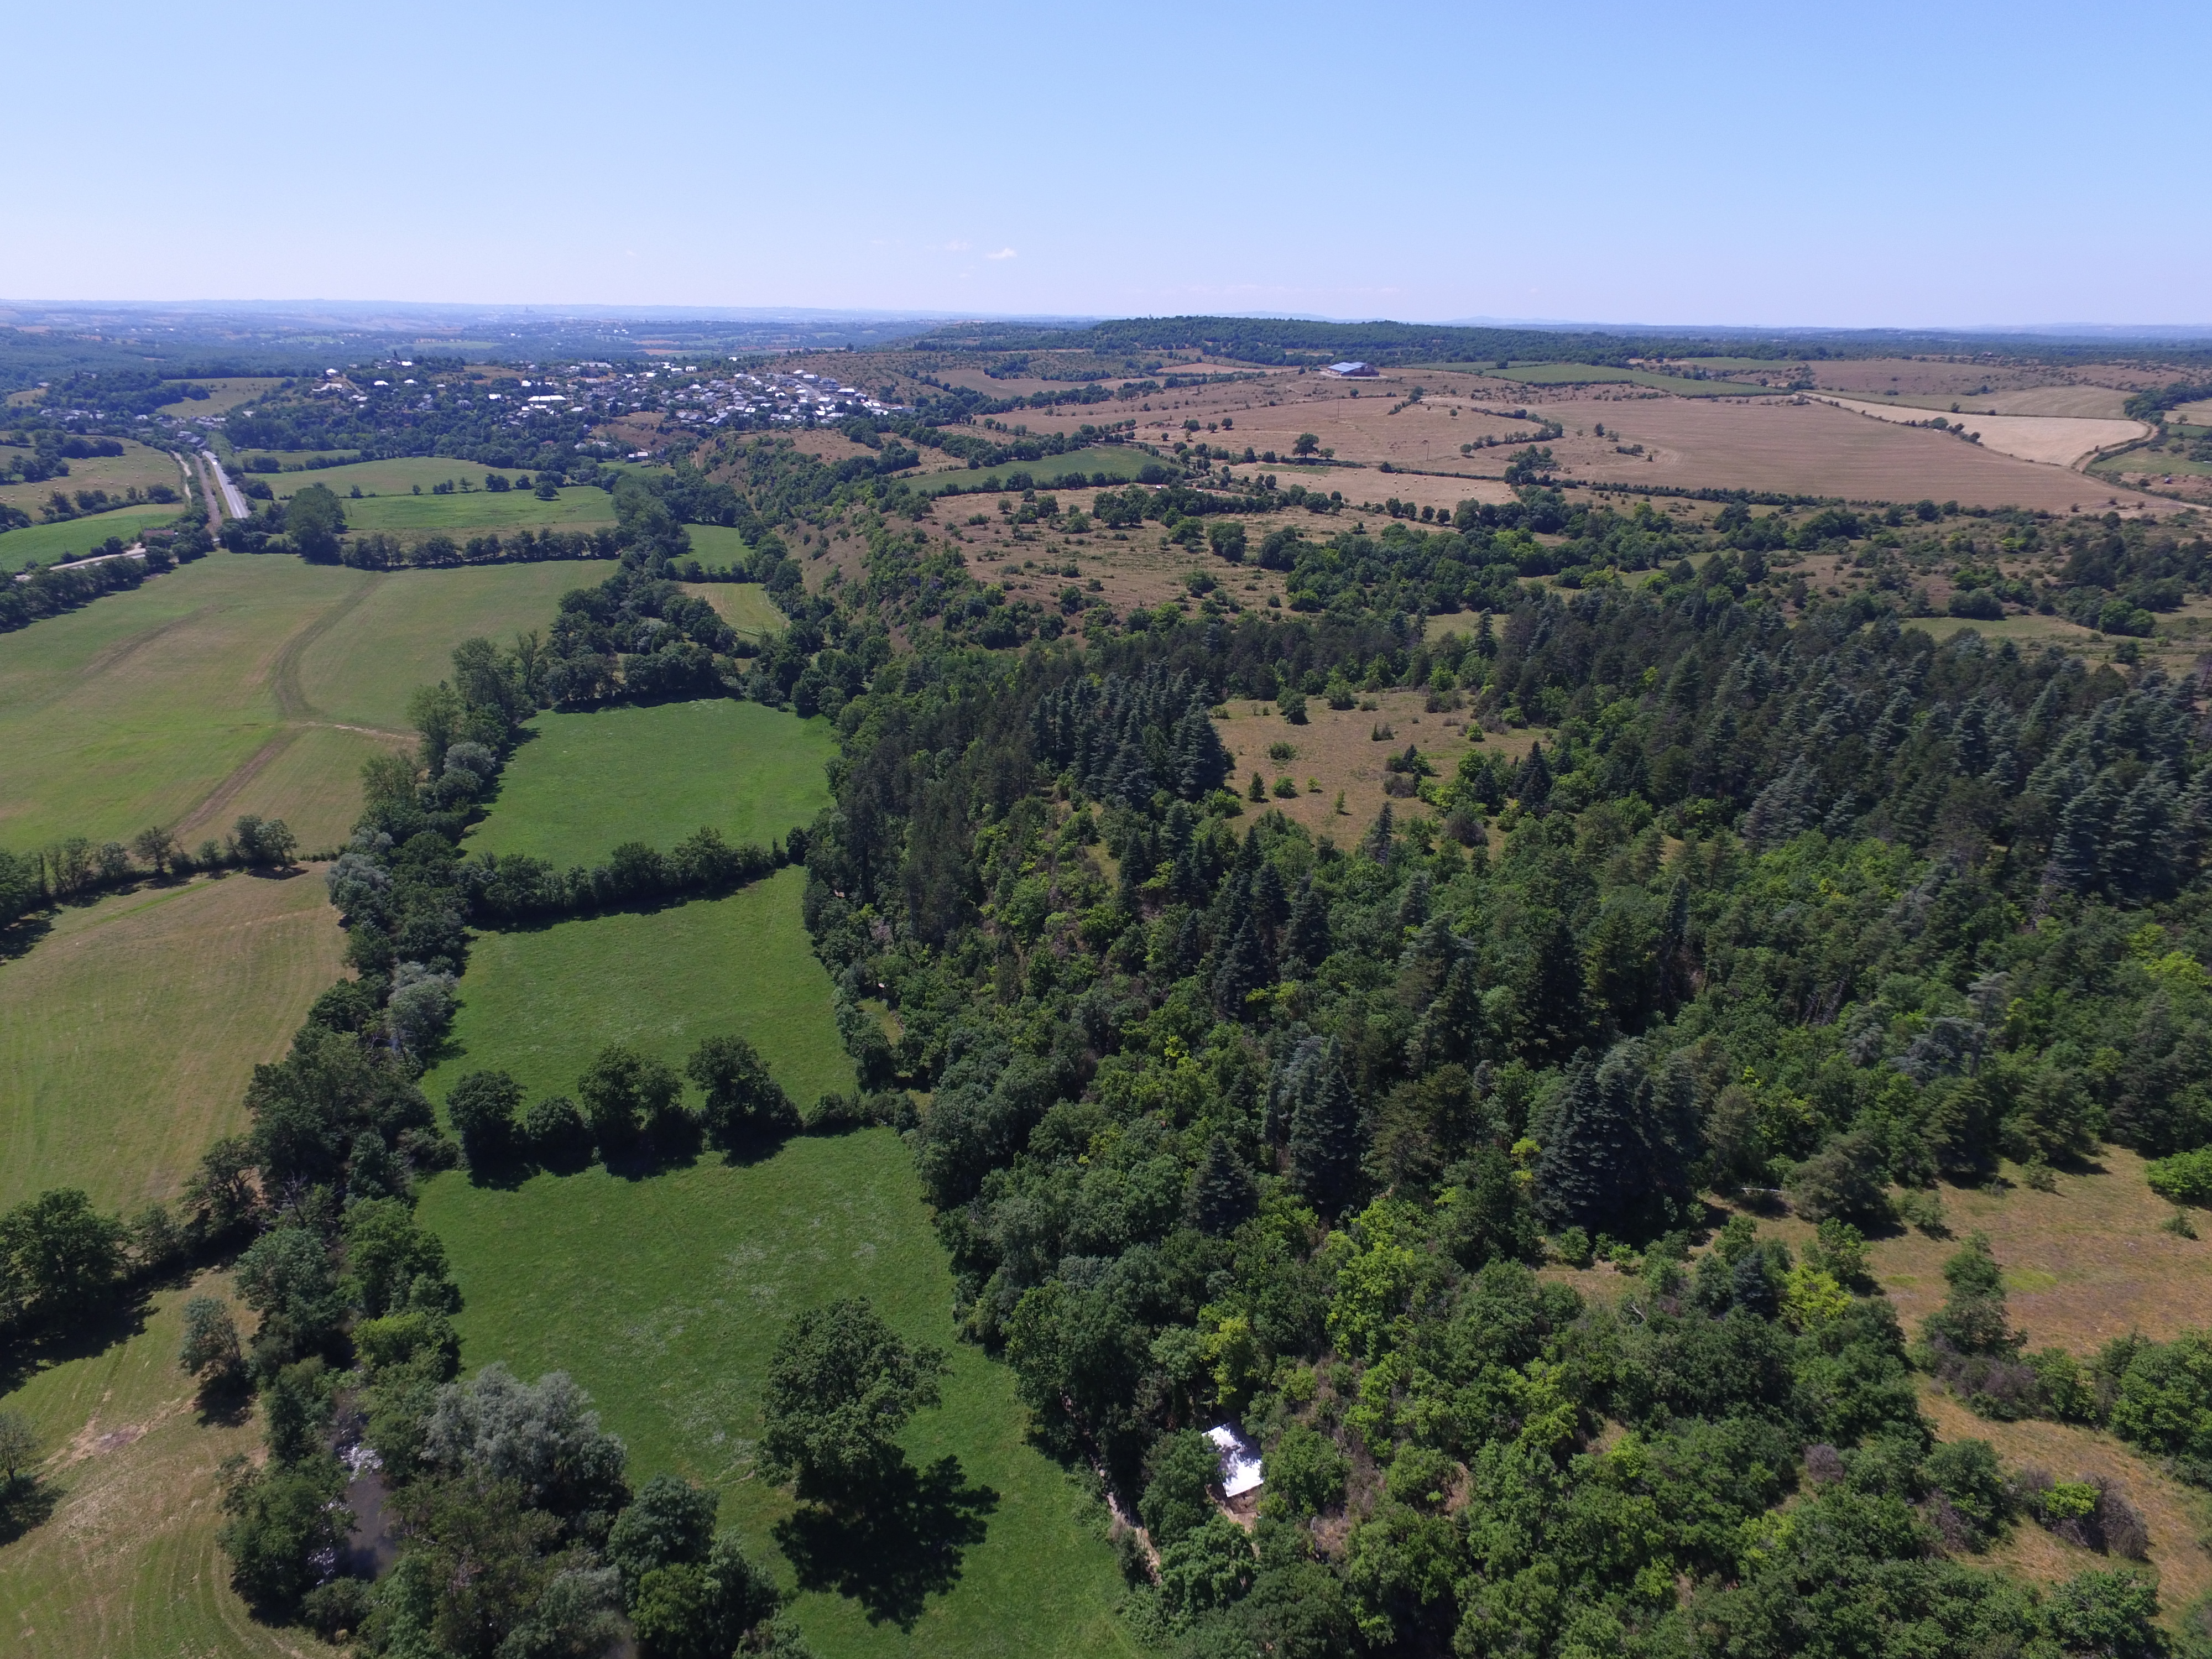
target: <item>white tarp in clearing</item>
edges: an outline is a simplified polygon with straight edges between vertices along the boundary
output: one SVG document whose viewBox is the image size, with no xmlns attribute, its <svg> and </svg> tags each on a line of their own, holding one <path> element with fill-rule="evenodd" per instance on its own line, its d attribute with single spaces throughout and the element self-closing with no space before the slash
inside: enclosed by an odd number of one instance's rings
<svg viewBox="0 0 2212 1659">
<path fill-rule="evenodd" d="M 1263 1485 L 1262 1461 L 1257 1452 L 1229 1425 L 1222 1425 L 1206 1431 L 1207 1437 L 1221 1452 L 1223 1487 L 1226 1496 L 1233 1498 Z"/>
</svg>

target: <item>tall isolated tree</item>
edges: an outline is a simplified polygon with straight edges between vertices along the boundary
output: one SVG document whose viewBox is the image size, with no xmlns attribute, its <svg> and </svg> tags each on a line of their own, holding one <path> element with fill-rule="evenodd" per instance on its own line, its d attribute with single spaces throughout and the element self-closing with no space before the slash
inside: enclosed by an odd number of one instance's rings
<svg viewBox="0 0 2212 1659">
<path fill-rule="evenodd" d="M 847 1297 L 802 1313 L 783 1331 L 772 1358 L 763 1403 L 767 1428 L 761 1444 L 763 1464 L 774 1474 L 792 1480 L 800 1498 L 845 1511 L 865 1510 L 870 1493 L 903 1458 L 894 1439 L 915 1410 L 940 1403 L 939 1379 L 950 1367 L 941 1350 L 907 1343 L 890 1329 L 865 1297 Z"/>
<path fill-rule="evenodd" d="M 1534 1127 L 1542 1149 L 1534 1170 L 1538 1212 L 1548 1226 L 1622 1233 L 1653 1230 L 1665 1223 L 1667 1202 L 1688 1197 L 1688 1168 L 1697 1152 L 1692 1089 L 1687 1073 L 1672 1066 L 1653 1076 L 1641 1045 L 1631 1041 L 1615 1044 L 1601 1062 L 1583 1050 L 1568 1065 L 1559 1094 Z"/>
</svg>

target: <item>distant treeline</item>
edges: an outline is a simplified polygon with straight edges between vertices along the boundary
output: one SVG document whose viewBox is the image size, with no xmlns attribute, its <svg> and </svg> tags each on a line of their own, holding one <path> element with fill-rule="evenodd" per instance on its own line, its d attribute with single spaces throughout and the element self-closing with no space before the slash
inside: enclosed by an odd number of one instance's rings
<svg viewBox="0 0 2212 1659">
<path fill-rule="evenodd" d="M 2140 356 L 2146 348 L 2108 341 L 2093 344 L 2025 336 L 1917 334 L 1887 331 L 1829 331 L 1779 333 L 1657 333 L 1586 330 L 1457 326 L 1381 321 L 1349 323 L 1290 319 L 1189 316 L 1121 319 L 1062 330 L 1027 324 L 962 324 L 920 335 L 909 344 L 934 351 L 1091 350 L 1104 354 L 1189 349 L 1261 366 L 1286 366 L 1349 358 L 1382 363 L 1440 361 L 1479 365 L 1505 361 L 1568 362 L 1620 367 L 1634 358 L 1725 356 L 1782 361 L 1846 359 L 1919 354 L 1973 355 L 1996 351 L 2063 360 Z M 2160 343 L 2154 352 L 2160 361 L 2212 361 L 2212 341 L 2195 343 Z"/>
</svg>

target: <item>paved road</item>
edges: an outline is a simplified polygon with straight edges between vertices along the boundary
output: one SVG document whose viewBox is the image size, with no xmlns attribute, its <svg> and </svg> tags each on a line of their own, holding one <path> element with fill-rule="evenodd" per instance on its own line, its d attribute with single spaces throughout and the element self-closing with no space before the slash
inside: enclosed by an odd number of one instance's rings
<svg viewBox="0 0 2212 1659">
<path fill-rule="evenodd" d="M 240 519 L 249 517 L 251 510 L 241 493 L 233 483 L 212 453 L 204 451 L 201 457 L 202 462 L 219 492 L 224 506 L 229 516 Z"/>
</svg>

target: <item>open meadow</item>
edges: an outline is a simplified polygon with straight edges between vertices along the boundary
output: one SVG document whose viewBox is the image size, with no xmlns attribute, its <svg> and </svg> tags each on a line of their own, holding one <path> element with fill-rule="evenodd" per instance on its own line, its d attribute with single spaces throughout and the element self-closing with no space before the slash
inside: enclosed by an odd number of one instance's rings
<svg viewBox="0 0 2212 1659">
<path fill-rule="evenodd" d="M 209 1143 L 244 1126 L 243 1093 L 254 1064 L 280 1059 L 312 1000 L 340 975 L 343 937 L 315 869 L 282 878 L 239 873 L 116 894 L 82 907 L 66 907 L 27 952 L 0 959 L 0 1209 L 58 1185 L 82 1187 L 104 1210 L 129 1209 L 174 1196 Z"/>
<path fill-rule="evenodd" d="M 405 740 L 405 699 L 415 686 L 443 675 L 453 645 L 475 633 L 498 638 L 550 623 L 559 593 L 603 574 L 597 564 L 556 563 L 380 574 L 219 552 L 143 585 L 0 638 L 0 845 L 25 849 L 69 835 L 123 839 L 154 822 L 173 826 L 192 841 L 223 830 L 240 811 L 284 817 L 310 849 L 341 839 L 358 811 L 358 766 L 381 744 Z"/>
<path fill-rule="evenodd" d="M 321 484 L 344 498 L 356 487 L 367 496 L 409 495 L 418 487 L 426 495 L 438 483 L 468 483 L 474 491 L 482 491 L 486 477 L 497 476 L 510 483 L 524 475 L 519 469 L 488 467 L 465 461 L 430 457 L 401 457 L 358 461 L 340 465 L 268 473 L 256 472 L 244 464 L 260 452 L 248 452 L 233 471 L 237 477 L 260 478 L 281 501 L 309 484 Z"/>
<path fill-rule="evenodd" d="M 143 492 L 154 486 L 166 486 L 181 490 L 183 480 L 175 459 L 166 450 L 125 439 L 121 456 L 98 456 L 70 459 L 69 476 L 35 483 L 19 483 L 0 485 L 0 503 L 36 514 L 57 491 L 74 499 L 76 492 L 99 489 L 118 497 L 134 487 Z"/>
<path fill-rule="evenodd" d="M 184 508 L 179 505 L 148 502 L 125 506 L 53 523 L 38 523 L 0 534 L 0 574 L 19 572 L 33 562 L 43 565 L 63 562 L 93 553 L 111 538 L 118 538 L 126 544 L 135 542 L 147 529 L 174 520 Z"/>
<path fill-rule="evenodd" d="M 40 1443 L 42 1481 L 58 1501 L 44 1522 L 8 1545 L 0 1564 L 0 1621 L 10 1652 L 33 1659 L 161 1659 L 220 1655 L 224 1659 L 292 1659 L 319 1650 L 307 1638 L 256 1622 L 229 1585 L 229 1567 L 216 1540 L 222 1517 L 216 1473 L 226 1456 L 257 1455 L 262 1440 L 256 1424 L 203 1417 L 191 1381 L 177 1366 L 184 1303 L 195 1294 L 228 1295 L 227 1275 L 207 1273 L 194 1283 L 159 1287 L 139 1314 L 86 1333 L 80 1350 L 27 1376 L 0 1373 L 0 1409 L 27 1418 Z"/>
<path fill-rule="evenodd" d="M 726 624 L 740 634 L 757 640 L 781 631 L 787 619 L 760 584 L 728 582 L 682 583 L 685 593 L 706 600 Z"/>
<path fill-rule="evenodd" d="M 836 747 L 830 721 L 724 698 L 568 714 L 542 713 L 530 723 L 534 737 L 519 749 L 503 772 L 495 804 L 465 842 L 471 852 L 532 853 L 564 867 L 602 863 L 614 846 L 636 840 L 666 847 L 702 825 L 718 829 L 732 844 L 770 844 L 812 818 L 830 799 L 824 769 Z"/>
<path fill-rule="evenodd" d="M 647 1176 L 538 1175 L 512 1188 L 473 1186 L 460 1174 L 439 1177 L 423 1193 L 420 1217 L 443 1241 L 467 1304 L 459 1321 L 466 1369 L 502 1358 L 525 1376 L 565 1369 L 593 1395 L 605 1423 L 629 1443 L 633 1482 L 672 1469 L 720 1490 L 724 1516 L 764 1555 L 789 1501 L 755 1470 L 761 1384 L 775 1339 L 794 1312 L 842 1294 L 866 1294 L 902 1334 L 945 1346 L 955 1364 L 943 1409 L 923 1413 L 903 1439 L 918 1464 L 956 1455 L 966 1480 L 996 1492 L 981 1541 L 965 1553 L 955 1583 L 927 1599 L 910 1630 L 870 1620 L 862 1603 L 825 1591 L 801 1597 L 799 1620 L 823 1658 L 902 1654 L 1119 1654 L 1129 1646 L 1111 1611 L 1119 1586 L 1111 1552 L 1078 1487 L 1023 1440 L 1024 1419 L 1006 1370 L 952 1339 L 951 1280 L 904 1145 L 886 1130 L 799 1139 L 758 1162 L 731 1164 L 717 1155 Z M 530 1097 L 567 1091 L 598 1047 L 617 1039 L 678 1063 L 703 1036 L 733 1030 L 753 1041 L 787 1091 L 804 1104 L 853 1080 L 830 1017 L 830 986 L 798 920 L 801 872 L 791 869 L 727 898 L 486 936 L 474 949 L 449 1054 L 425 1080 L 435 1097 L 467 1071 L 495 1066 L 515 1074 Z"/>
</svg>

